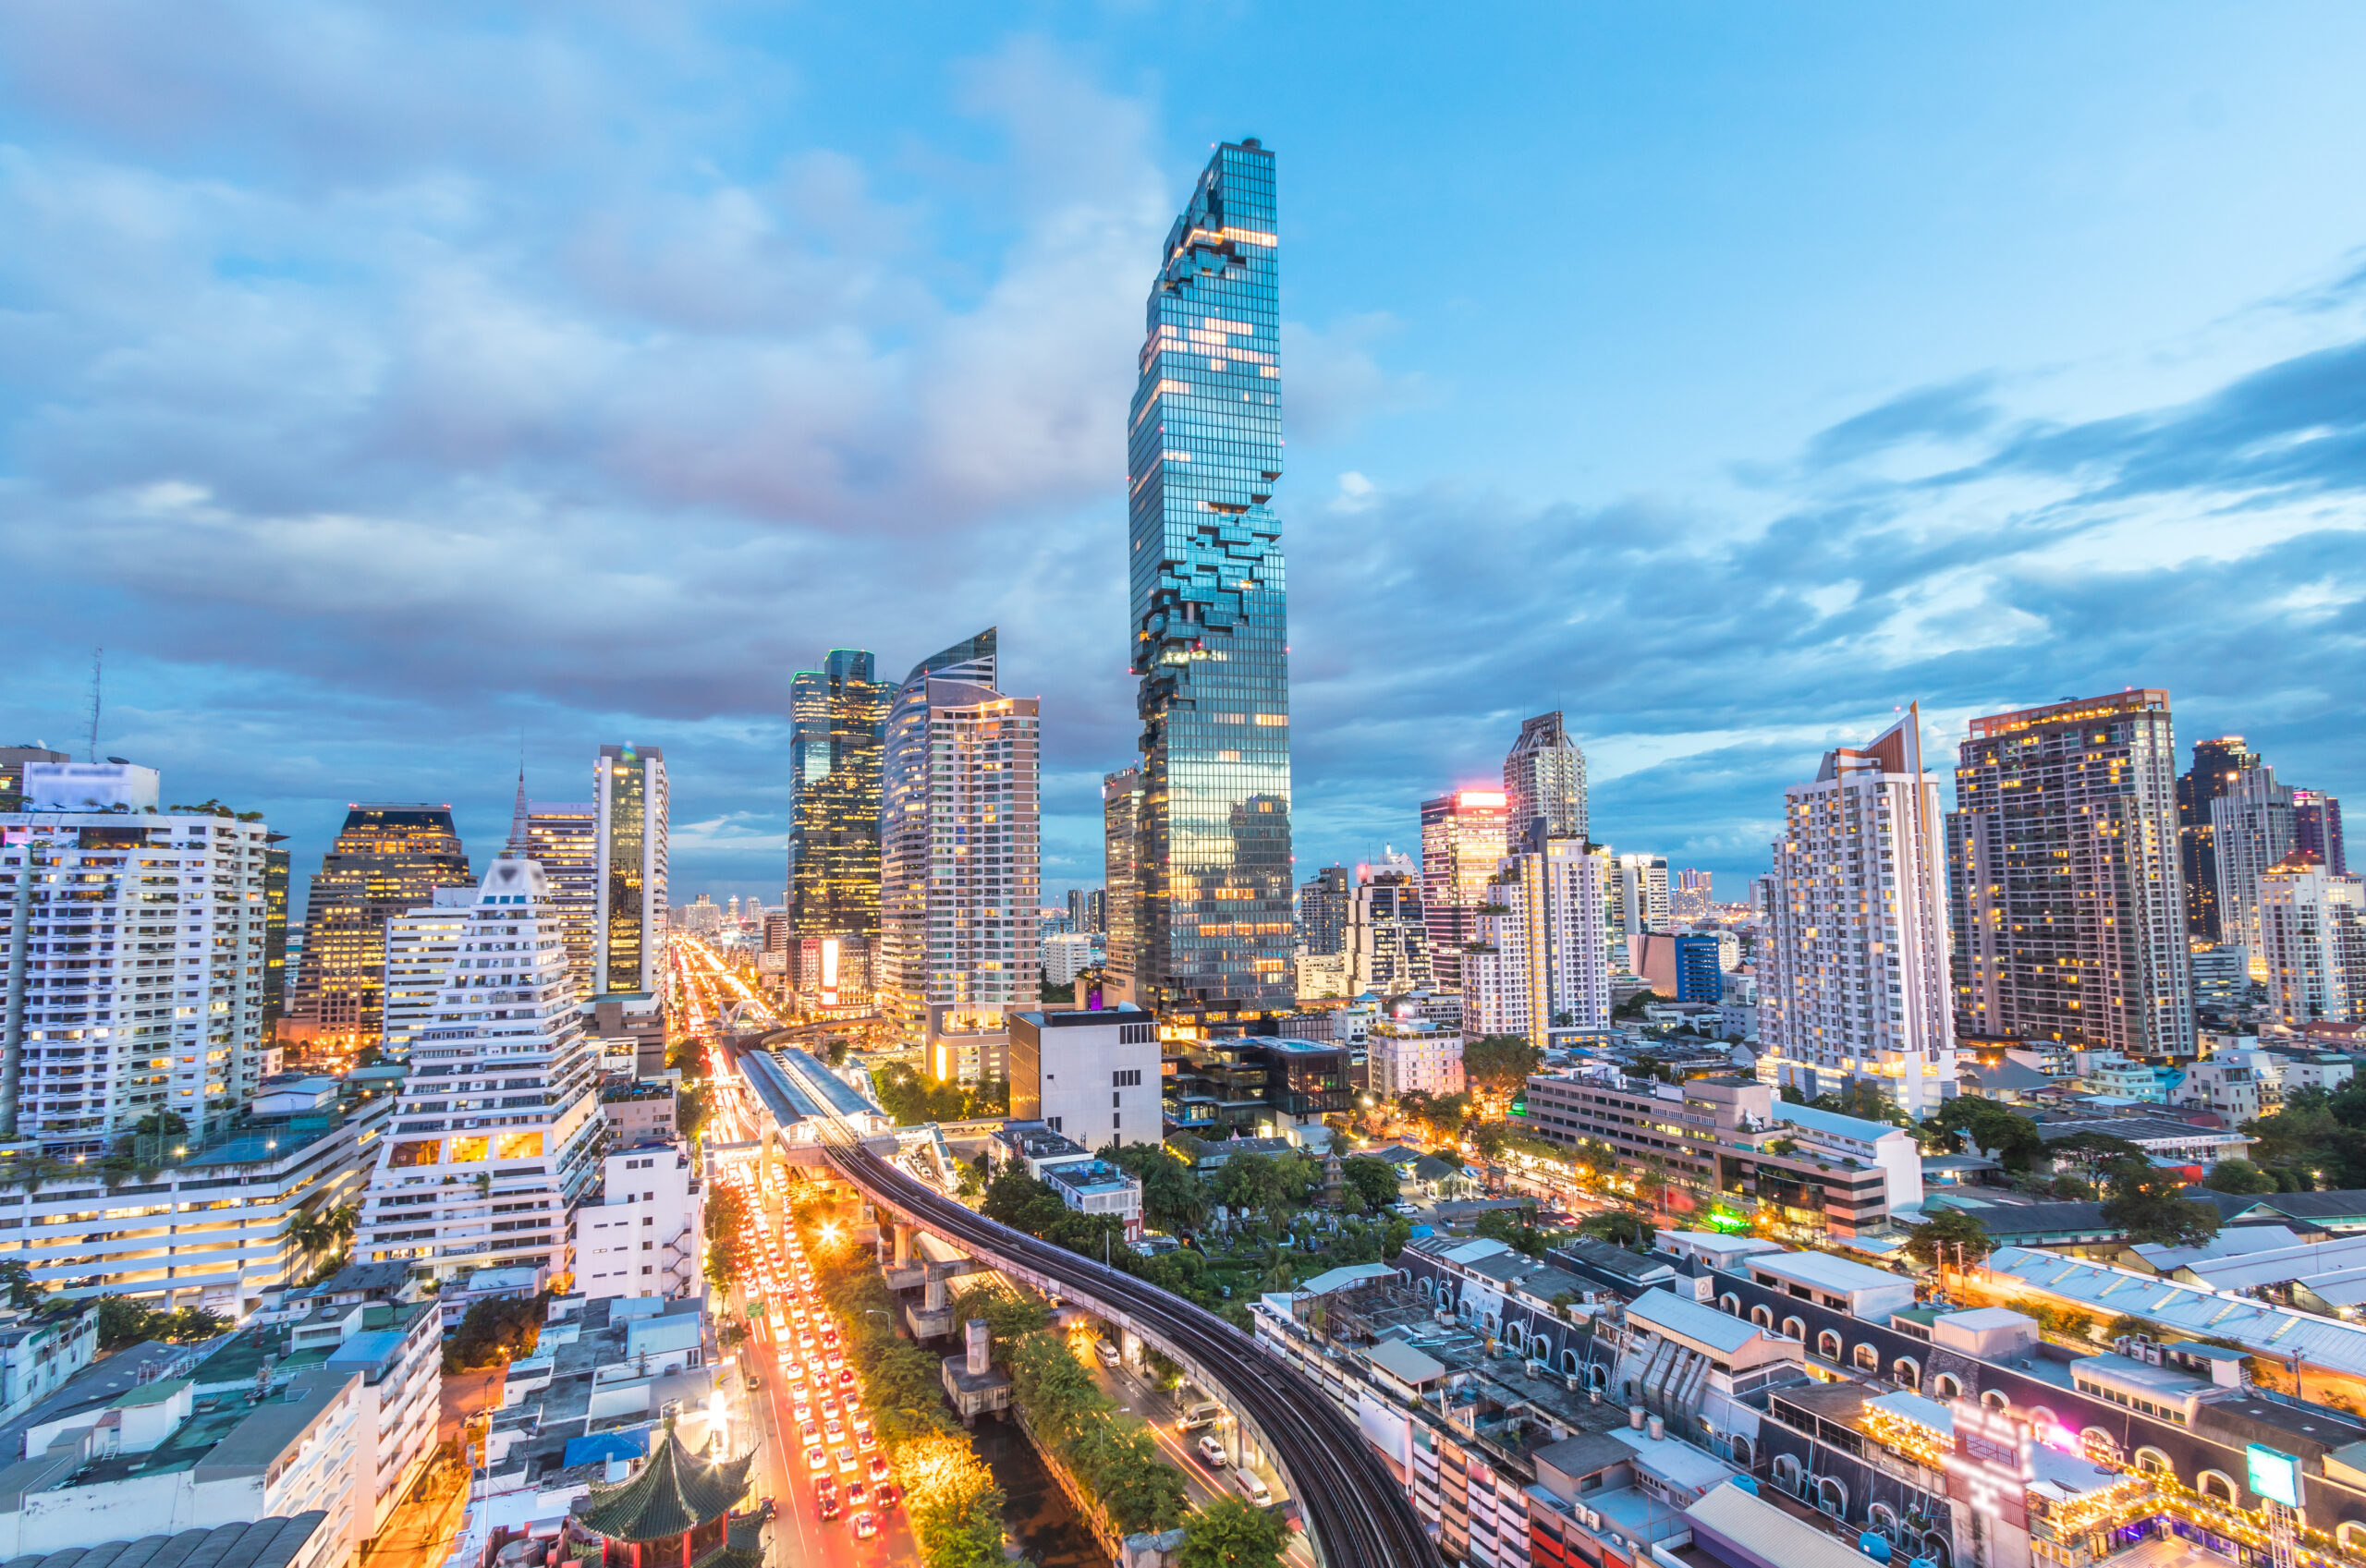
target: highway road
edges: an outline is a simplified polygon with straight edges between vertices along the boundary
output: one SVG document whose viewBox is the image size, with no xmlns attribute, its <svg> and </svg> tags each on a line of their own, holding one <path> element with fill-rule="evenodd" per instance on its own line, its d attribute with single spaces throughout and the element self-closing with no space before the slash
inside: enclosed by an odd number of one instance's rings
<svg viewBox="0 0 2366 1568">
<path fill-rule="evenodd" d="M 1072 1286 L 1125 1311 L 1140 1325 L 1211 1372 L 1235 1407 L 1249 1415 L 1292 1486 L 1319 1561 L 1326 1568 L 1437 1568 L 1442 1562 L 1400 1486 L 1376 1453 L 1325 1394 L 1297 1370 L 1261 1351 L 1250 1338 L 1211 1313 L 1113 1269 L 996 1223 L 936 1192 L 852 1140 L 828 1144 L 826 1156 L 838 1173 L 881 1205 L 922 1221 L 988 1262 L 1006 1261 Z"/>
</svg>

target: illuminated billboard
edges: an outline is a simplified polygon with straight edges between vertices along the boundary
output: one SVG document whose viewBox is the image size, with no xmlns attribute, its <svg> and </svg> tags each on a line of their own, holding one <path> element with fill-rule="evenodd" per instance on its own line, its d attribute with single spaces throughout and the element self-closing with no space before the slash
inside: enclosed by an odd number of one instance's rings
<svg viewBox="0 0 2366 1568">
<path fill-rule="evenodd" d="M 2246 1448 L 2250 1486 L 2255 1494 L 2295 1509 L 2300 1508 L 2300 1466 L 2298 1458 L 2253 1442 Z"/>
</svg>

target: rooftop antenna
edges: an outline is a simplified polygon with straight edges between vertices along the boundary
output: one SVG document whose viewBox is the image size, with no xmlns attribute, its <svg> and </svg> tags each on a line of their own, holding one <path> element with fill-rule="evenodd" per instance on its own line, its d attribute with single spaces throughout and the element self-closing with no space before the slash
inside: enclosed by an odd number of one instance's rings
<svg viewBox="0 0 2366 1568">
<path fill-rule="evenodd" d="M 97 647 L 93 650 L 86 755 L 86 762 L 94 764 L 96 760 L 96 743 L 102 709 L 103 647 Z"/>
</svg>

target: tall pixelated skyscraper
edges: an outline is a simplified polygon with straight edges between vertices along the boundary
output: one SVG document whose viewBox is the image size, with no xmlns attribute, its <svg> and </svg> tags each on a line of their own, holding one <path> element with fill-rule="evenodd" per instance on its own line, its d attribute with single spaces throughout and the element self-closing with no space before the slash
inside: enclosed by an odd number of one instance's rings
<svg viewBox="0 0 2366 1568">
<path fill-rule="evenodd" d="M 593 991 L 595 995 L 647 995 L 659 990 L 666 918 L 669 817 L 666 774 L 662 750 L 628 745 L 603 747 L 595 762 L 597 896 L 593 932 Z"/>
<path fill-rule="evenodd" d="M 1135 997 L 1153 1011 L 1229 1033 L 1287 1010 L 1294 999 L 1289 723 L 1285 578 L 1280 523 L 1269 504 L 1283 471 L 1274 156 L 1253 139 L 1218 147 L 1169 234 L 1152 291 L 1129 424 L 1130 668 L 1140 678 L 1141 767 Z"/>
<path fill-rule="evenodd" d="M 894 685 L 875 679 L 872 655 L 865 650 L 832 650 L 821 670 L 800 672 L 792 679 L 791 820 L 787 885 L 791 930 L 796 937 L 875 938 L 879 928 L 882 747 Z"/>
</svg>

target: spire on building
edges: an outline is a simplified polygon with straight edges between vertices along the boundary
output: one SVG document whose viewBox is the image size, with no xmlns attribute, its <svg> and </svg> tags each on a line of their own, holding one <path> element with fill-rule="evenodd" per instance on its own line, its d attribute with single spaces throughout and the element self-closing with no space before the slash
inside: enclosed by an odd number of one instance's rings
<svg viewBox="0 0 2366 1568">
<path fill-rule="evenodd" d="M 521 760 L 518 772 L 510 833 L 502 858 L 531 858 L 530 808 L 526 790 L 524 767 Z"/>
</svg>

